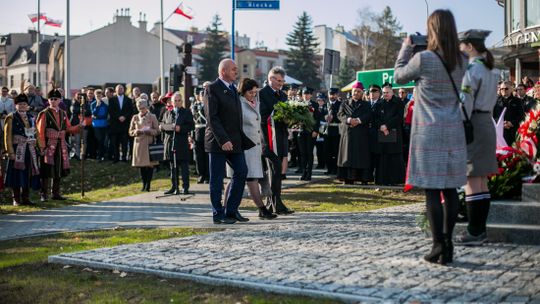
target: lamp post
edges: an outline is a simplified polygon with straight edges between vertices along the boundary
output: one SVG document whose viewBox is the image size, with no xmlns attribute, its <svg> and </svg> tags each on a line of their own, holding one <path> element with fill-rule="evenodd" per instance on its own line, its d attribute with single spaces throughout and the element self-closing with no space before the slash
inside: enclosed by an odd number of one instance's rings
<svg viewBox="0 0 540 304">
<path fill-rule="evenodd" d="M 427 1 L 428 0 L 424 0 L 426 5 L 426 13 L 427 19 L 429 16 L 429 5 Z"/>
</svg>

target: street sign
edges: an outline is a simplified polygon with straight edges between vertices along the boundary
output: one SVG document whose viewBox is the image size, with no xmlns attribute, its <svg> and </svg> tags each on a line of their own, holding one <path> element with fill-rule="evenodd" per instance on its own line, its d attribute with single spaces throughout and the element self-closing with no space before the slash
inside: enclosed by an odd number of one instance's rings
<svg viewBox="0 0 540 304">
<path fill-rule="evenodd" d="M 381 86 L 386 83 L 390 83 L 394 89 L 397 88 L 409 88 L 414 87 L 414 82 L 410 82 L 404 85 L 399 85 L 395 83 L 394 78 L 394 69 L 377 69 L 379 70 L 359 71 L 357 73 L 357 80 L 363 83 L 364 86 L 367 87 L 373 84 L 377 84 L 377 85 Z"/>
<path fill-rule="evenodd" d="M 193 66 L 187 66 L 185 70 L 186 73 L 190 75 L 195 75 L 197 72 L 196 68 Z"/>
<path fill-rule="evenodd" d="M 325 49 L 324 51 L 323 62 L 323 74 L 337 75 L 339 71 L 340 63 L 340 52 L 338 51 L 333 50 L 329 49 Z"/>
<path fill-rule="evenodd" d="M 236 9 L 240 9 L 267 10 L 279 10 L 280 6 L 280 1 L 278 0 L 236 0 Z"/>
</svg>

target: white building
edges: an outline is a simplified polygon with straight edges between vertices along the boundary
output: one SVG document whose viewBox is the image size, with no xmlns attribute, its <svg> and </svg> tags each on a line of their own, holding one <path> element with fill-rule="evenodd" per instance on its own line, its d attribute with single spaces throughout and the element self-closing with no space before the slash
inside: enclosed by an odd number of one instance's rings
<svg viewBox="0 0 540 304">
<path fill-rule="evenodd" d="M 147 31 L 147 22 L 140 19 L 138 27 L 132 25 L 128 9 L 122 9 L 120 14 L 116 14 L 112 23 L 106 26 L 78 37 L 71 40 L 71 74 L 70 79 L 72 88 L 77 89 L 87 85 L 99 85 L 117 83 L 152 84 L 160 77 L 160 48 L 159 37 Z M 164 45 L 164 59 L 165 71 L 169 71 L 169 66 L 179 62 L 176 46 L 165 40 Z"/>
<path fill-rule="evenodd" d="M 45 86 L 46 88 L 47 71 L 49 60 L 49 51 L 53 41 L 41 41 L 40 56 L 40 61 L 39 70 L 41 83 L 37 84 L 36 61 L 37 42 L 30 46 L 23 46 L 18 48 L 9 64 L 7 71 L 7 88 L 14 89 L 20 92 L 21 86 L 23 81 L 26 83 L 30 82 L 38 86 Z"/>
</svg>

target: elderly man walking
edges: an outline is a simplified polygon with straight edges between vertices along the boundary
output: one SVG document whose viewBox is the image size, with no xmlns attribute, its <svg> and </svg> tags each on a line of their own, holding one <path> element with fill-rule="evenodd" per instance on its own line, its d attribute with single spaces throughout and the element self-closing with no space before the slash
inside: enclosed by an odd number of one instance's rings
<svg viewBox="0 0 540 304">
<path fill-rule="evenodd" d="M 250 220 L 241 216 L 238 210 L 242 197 L 248 171 L 244 154 L 244 150 L 251 148 L 255 144 L 243 134 L 242 123 L 242 115 L 241 104 L 237 90 L 234 84 L 238 74 L 237 67 L 234 61 L 230 59 L 225 59 L 220 62 L 218 70 L 220 77 L 207 87 L 205 103 L 207 126 L 205 133 L 205 150 L 209 153 L 210 179 L 210 195 L 213 211 L 213 218 L 214 224 L 232 224 L 238 221 L 244 222 Z M 224 206 L 221 201 L 224 175 L 226 162 L 230 165 L 234 172 L 231 182 L 231 188 Z"/>
</svg>

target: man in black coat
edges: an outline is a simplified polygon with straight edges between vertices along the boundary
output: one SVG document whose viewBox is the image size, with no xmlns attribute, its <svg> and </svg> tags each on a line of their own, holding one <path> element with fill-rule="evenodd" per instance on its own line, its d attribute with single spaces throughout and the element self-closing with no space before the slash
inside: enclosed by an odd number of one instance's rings
<svg viewBox="0 0 540 304">
<path fill-rule="evenodd" d="M 122 147 L 122 161 L 127 162 L 128 140 L 128 133 L 129 127 L 134 110 L 132 106 L 133 102 L 130 98 L 124 95 L 124 87 L 120 84 L 118 84 L 115 89 L 116 95 L 109 100 L 109 123 L 110 127 L 109 132 L 112 149 L 112 159 L 114 164 L 120 160 L 119 148 Z"/>
<path fill-rule="evenodd" d="M 378 135 L 379 129 L 375 124 L 371 123 L 369 127 L 369 132 L 371 159 L 371 167 L 370 171 L 373 176 L 372 180 L 374 180 L 376 168 L 379 161 L 381 150 L 380 145 L 378 141 Z M 381 97 L 381 87 L 376 84 L 372 84 L 369 88 L 369 102 L 373 117 L 375 117 L 375 112 L 378 104 L 382 102 Z"/>
<path fill-rule="evenodd" d="M 503 135 L 506 142 L 510 147 L 514 143 L 520 123 L 524 117 L 524 110 L 522 105 L 519 100 L 512 95 L 513 86 L 511 82 L 502 82 L 499 87 L 500 95 L 494 107 L 493 116 L 496 121 L 498 120 L 502 112 L 505 108 L 507 109 L 504 118 L 504 128 Z"/>
<path fill-rule="evenodd" d="M 327 170 L 325 174 L 329 175 L 333 174 L 337 174 L 337 157 L 339 150 L 340 135 L 339 131 L 339 127 L 340 121 L 337 115 L 342 102 L 338 98 L 338 94 L 339 90 L 336 88 L 331 88 L 329 91 L 328 114 L 325 118 L 327 123 L 327 134 L 325 140 L 325 148 L 326 152 L 327 160 L 326 159 Z"/>
<path fill-rule="evenodd" d="M 244 151 L 254 146 L 253 142 L 246 137 L 243 131 L 241 102 L 234 83 L 238 75 L 236 63 L 230 59 L 223 59 L 218 66 L 219 78 L 207 87 L 205 95 L 204 106 L 207 110 L 206 114 L 205 149 L 209 154 L 210 174 L 210 196 L 213 209 L 213 220 L 215 224 L 232 224 L 238 221 L 244 222 L 250 220 L 241 216 L 238 210 L 242 197 L 248 171 Z M 226 162 L 230 165 L 234 172 L 231 182 L 231 188 L 224 208 L 221 202 Z"/>
<path fill-rule="evenodd" d="M 319 104 L 311 99 L 311 97 L 313 94 L 313 89 L 307 87 L 303 89 L 303 97 L 304 101 L 309 103 L 315 123 L 312 129 L 308 129 L 303 126 L 301 131 L 298 136 L 298 141 L 301 158 L 301 168 L 303 172 L 300 180 L 304 180 L 308 181 L 311 180 L 314 158 L 313 151 L 315 144 L 316 139 L 318 135 L 321 118 L 321 115 L 319 111 Z"/>
<path fill-rule="evenodd" d="M 267 161 L 270 168 L 272 196 L 268 198 L 267 206 L 269 210 L 281 215 L 291 214 L 293 211 L 287 208 L 284 204 L 281 198 L 282 176 L 282 161 L 283 157 L 287 157 L 288 149 L 288 134 L 287 125 L 277 122 L 275 124 L 274 129 L 276 133 L 276 142 L 274 143 L 271 136 L 269 136 L 268 131 L 269 121 L 275 104 L 281 101 L 287 101 L 287 95 L 280 89 L 283 85 L 285 76 L 285 71 L 280 67 L 273 67 L 268 74 L 268 85 L 259 91 L 261 122 L 261 128 L 263 132 L 263 156 Z"/>
</svg>

